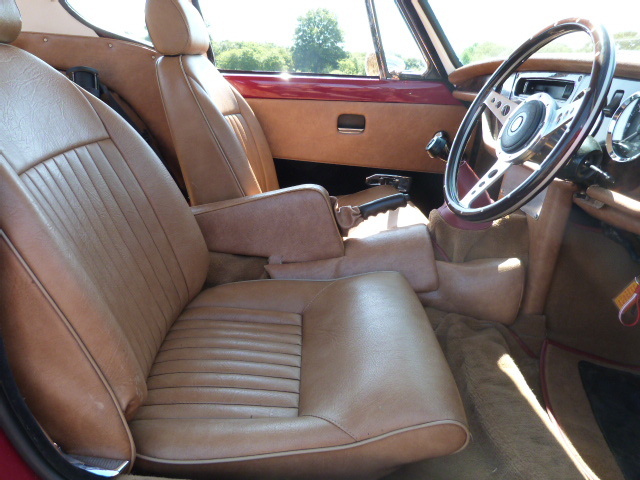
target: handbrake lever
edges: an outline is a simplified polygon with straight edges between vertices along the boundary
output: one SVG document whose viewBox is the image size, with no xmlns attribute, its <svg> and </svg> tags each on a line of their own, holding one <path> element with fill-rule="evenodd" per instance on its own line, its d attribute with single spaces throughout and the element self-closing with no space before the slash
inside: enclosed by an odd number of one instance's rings
<svg viewBox="0 0 640 480">
<path fill-rule="evenodd" d="M 397 193 L 360 205 L 359 208 L 363 219 L 366 219 L 372 216 L 402 207 L 406 206 L 409 200 L 409 195 L 402 193 Z"/>
</svg>

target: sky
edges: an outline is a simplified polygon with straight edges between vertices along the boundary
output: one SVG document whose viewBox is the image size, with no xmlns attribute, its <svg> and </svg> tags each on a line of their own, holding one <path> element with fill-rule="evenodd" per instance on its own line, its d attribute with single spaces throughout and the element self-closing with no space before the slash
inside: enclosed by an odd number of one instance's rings
<svg viewBox="0 0 640 480">
<path fill-rule="evenodd" d="M 458 53 L 474 43 L 489 41 L 515 48 L 530 36 L 559 19 L 580 16 L 601 22 L 613 33 L 628 30 L 640 31 L 638 16 L 630 14 L 638 9 L 638 0 L 536 0 L 529 1 L 509 0 L 429 0 L 454 48 Z M 336 13 L 345 35 L 345 47 L 348 51 L 369 52 L 373 50 L 364 0 L 199 0 L 214 40 L 240 40 L 270 42 L 290 47 L 298 17 L 310 9 L 322 6 Z M 100 27 L 118 33 L 130 32 L 142 39 L 145 35 L 144 18 L 144 0 L 109 0 L 109 9 L 100 0 L 69 0 L 70 4 L 91 22 Z M 407 32 L 384 35 L 385 49 L 401 51 L 408 41 Z M 387 30 L 393 32 L 398 25 L 396 19 L 384 13 L 394 0 L 376 0 L 380 18 L 391 25 Z M 558 41 L 577 47 L 583 45 L 586 37 L 573 40 L 566 37 Z M 271 23 L 265 25 L 266 19 L 271 19 Z"/>
<path fill-rule="evenodd" d="M 571 17 L 585 18 L 601 23 L 612 33 L 624 31 L 640 31 L 639 9 L 638 0 L 538 0 L 525 1 L 519 0 L 463 0 L 459 2 L 465 8 L 452 8 L 452 0 L 430 0 L 430 4 L 454 48 L 458 53 L 474 43 L 488 41 L 515 48 L 544 28 L 559 20 Z M 573 47 L 580 47 L 589 41 L 585 34 L 564 36 L 556 41 L 565 43 Z"/>
</svg>

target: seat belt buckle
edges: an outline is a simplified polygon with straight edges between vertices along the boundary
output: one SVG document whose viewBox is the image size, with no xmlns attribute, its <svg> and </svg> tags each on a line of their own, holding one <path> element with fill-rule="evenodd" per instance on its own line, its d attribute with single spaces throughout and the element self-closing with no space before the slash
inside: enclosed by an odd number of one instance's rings
<svg viewBox="0 0 640 480">
<path fill-rule="evenodd" d="M 96 97 L 100 99 L 101 93 L 99 74 L 97 70 L 86 66 L 77 66 L 71 68 L 66 71 L 67 77 L 72 81 Z"/>
<path fill-rule="evenodd" d="M 366 186 L 374 186 L 389 185 L 395 187 L 399 192 L 404 193 L 408 193 L 411 187 L 412 179 L 411 177 L 395 175 L 383 174 L 375 174 L 366 178 Z"/>
</svg>

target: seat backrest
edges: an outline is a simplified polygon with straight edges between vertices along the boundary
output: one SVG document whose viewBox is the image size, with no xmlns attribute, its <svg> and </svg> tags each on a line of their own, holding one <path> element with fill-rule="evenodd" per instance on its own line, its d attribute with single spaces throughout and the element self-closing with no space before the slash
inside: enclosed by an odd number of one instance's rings
<svg viewBox="0 0 640 480">
<path fill-rule="evenodd" d="M 8 44 L 19 34 L 20 16 L 13 0 L 0 0 L 0 326 L 14 374 L 25 400 L 47 432 L 66 452 L 118 459 L 133 459 L 134 447 L 127 424 L 146 397 L 146 380 L 152 363 L 171 324 L 203 286 L 209 259 L 203 237 L 183 197 L 153 151 L 117 114 L 37 58 Z"/>
<path fill-rule="evenodd" d="M 167 117 L 191 203 L 195 205 L 252 195 L 279 188 L 272 155 L 260 124 L 246 101 L 205 56 L 209 46 L 209 36 L 201 15 L 188 0 L 148 0 L 146 6 L 146 20 L 150 36 L 156 49 L 162 55 L 157 61 L 157 75 Z"/>
</svg>

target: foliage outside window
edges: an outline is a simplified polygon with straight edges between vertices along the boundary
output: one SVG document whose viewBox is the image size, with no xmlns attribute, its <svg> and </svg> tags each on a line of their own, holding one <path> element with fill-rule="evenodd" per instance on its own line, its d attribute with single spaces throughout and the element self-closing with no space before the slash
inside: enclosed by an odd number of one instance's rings
<svg viewBox="0 0 640 480">
<path fill-rule="evenodd" d="M 411 33 L 394 0 L 375 0 L 375 6 L 377 19 L 379 26 L 387 67 L 390 73 L 398 75 L 422 75 L 426 73 L 428 66 L 421 51 Z"/>
<path fill-rule="evenodd" d="M 367 59 L 374 52 L 366 8 L 364 0 L 294 0 L 282 0 L 270 2 L 259 0 L 248 0 L 241 2 L 222 2 L 215 0 L 201 0 L 200 4 L 210 33 L 217 66 L 223 70 L 303 73 L 350 75 L 367 75 Z"/>
<path fill-rule="evenodd" d="M 203 15 L 210 33 L 217 66 L 224 70 L 326 74 L 368 76 L 378 76 L 379 72 L 365 0 L 275 0 L 268 2 L 261 0 L 242 0 L 231 2 L 220 0 L 199 0 Z M 94 0 L 66 0 L 69 6 L 88 23 L 102 30 L 143 43 L 151 44 L 144 17 L 145 0 L 111 0 L 108 8 Z M 394 73 L 422 74 L 428 67 L 396 5 L 394 0 L 375 0 L 387 64 Z"/>
</svg>

